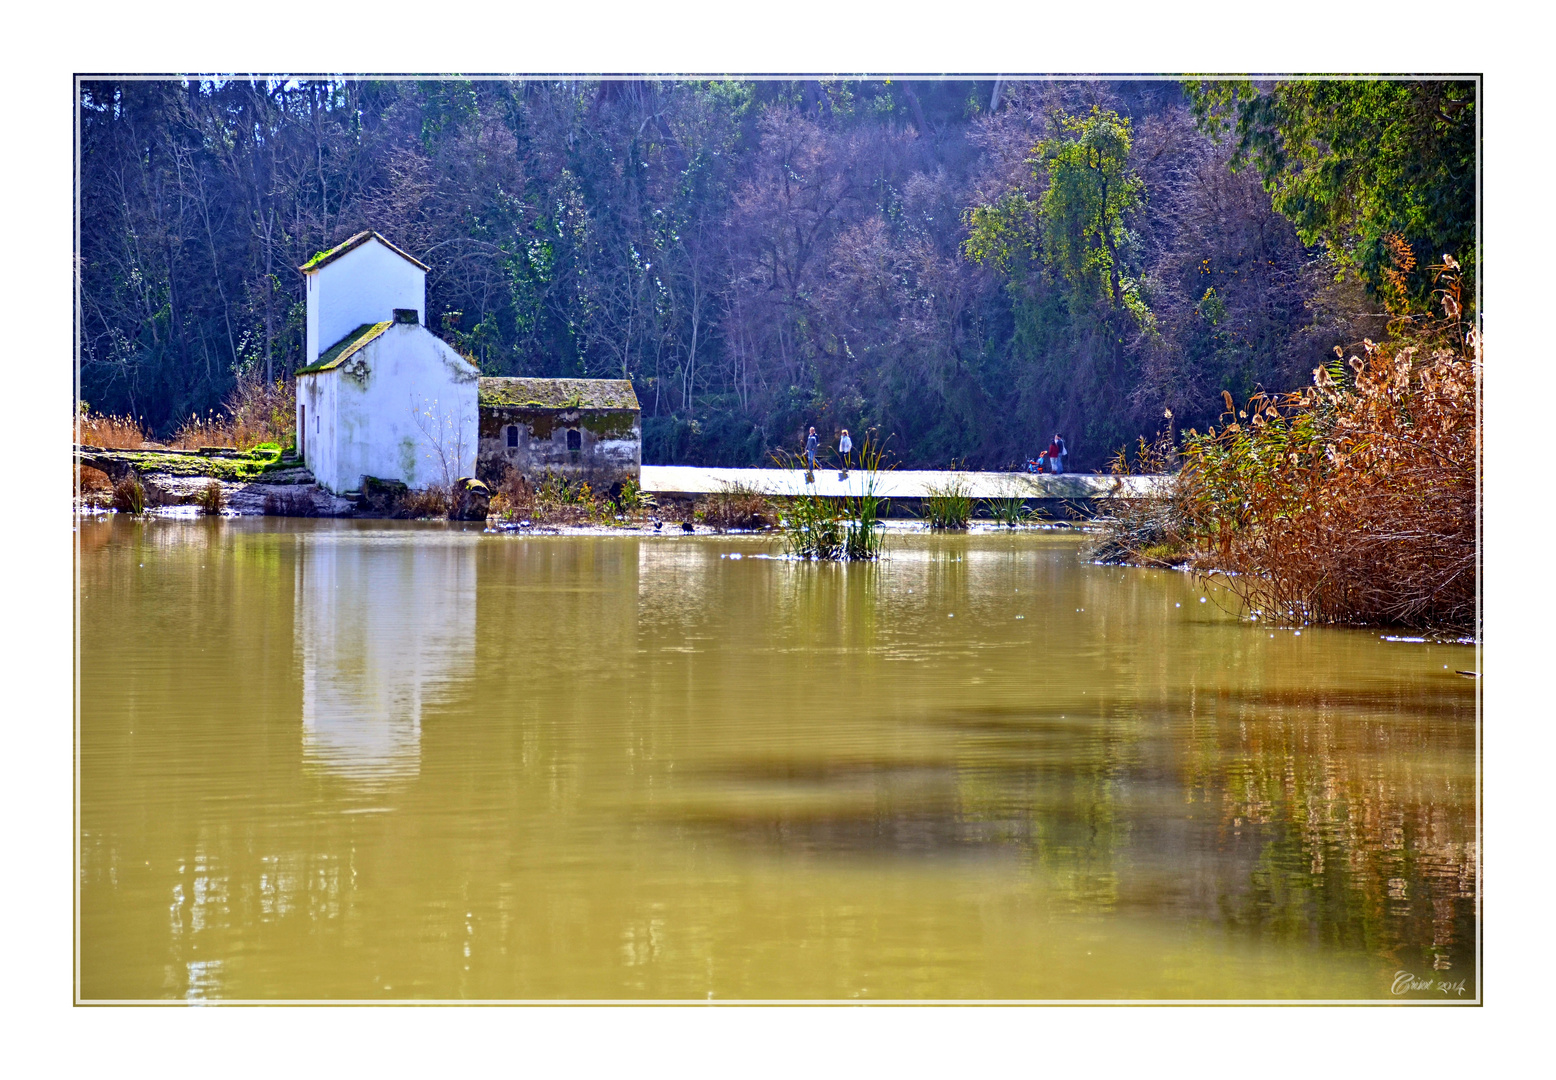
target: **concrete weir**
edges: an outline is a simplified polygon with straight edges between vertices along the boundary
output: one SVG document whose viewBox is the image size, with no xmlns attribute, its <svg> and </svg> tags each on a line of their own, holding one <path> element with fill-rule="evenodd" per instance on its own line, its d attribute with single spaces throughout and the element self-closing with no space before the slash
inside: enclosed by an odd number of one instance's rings
<svg viewBox="0 0 1556 1080">
<path fill-rule="evenodd" d="M 892 500 L 891 514 L 912 510 L 936 488 L 943 489 L 960 480 L 968 497 L 978 500 L 1020 498 L 1031 508 L 1057 516 L 1091 516 L 1103 509 L 1097 504 L 1107 500 L 1140 498 L 1149 495 L 1161 477 L 1082 474 L 1048 475 L 1008 472 L 885 470 L 876 475 L 876 495 Z M 835 498 L 862 495 L 868 475 L 856 469 L 840 480 L 837 468 L 815 470 L 813 483 L 807 483 L 802 470 L 642 465 L 641 488 L 662 504 L 694 501 L 697 497 L 739 488 L 780 498 L 812 493 Z"/>
</svg>

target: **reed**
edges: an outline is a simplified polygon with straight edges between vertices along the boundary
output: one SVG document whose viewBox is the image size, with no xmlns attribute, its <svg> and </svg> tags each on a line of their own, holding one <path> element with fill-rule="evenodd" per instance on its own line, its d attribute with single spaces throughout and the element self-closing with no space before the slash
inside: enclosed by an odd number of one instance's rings
<svg viewBox="0 0 1556 1080">
<path fill-rule="evenodd" d="M 76 417 L 80 444 L 112 449 L 139 449 L 147 441 L 145 433 L 138 421 L 129 416 L 117 416 L 93 412 L 88 404 L 83 402 L 78 407 Z"/>
<path fill-rule="evenodd" d="M 204 416 L 192 415 L 182 423 L 169 446 L 182 449 L 199 449 L 203 447 L 229 447 L 248 450 L 264 444 L 274 444 L 279 448 L 295 443 L 295 383 L 281 382 L 267 384 L 261 380 L 245 379 L 239 383 L 220 410 L 212 410 Z"/>
<path fill-rule="evenodd" d="M 1441 315 L 1400 317 L 1391 325 L 1391 337 L 1315 370 L 1313 386 L 1290 394 L 1257 394 L 1239 409 L 1227 394 L 1222 425 L 1203 434 L 1190 430 L 1181 441 L 1182 467 L 1162 493 L 1112 522 L 1106 542 L 1135 561 L 1177 545 L 1194 570 L 1221 583 L 1251 616 L 1287 622 L 1398 626 L 1453 633 L 1475 633 L 1480 428 L 1476 405 L 1481 359 L 1479 337 L 1462 325 L 1457 266 L 1451 258 L 1436 268 Z"/>
<path fill-rule="evenodd" d="M 1026 507 L 1024 499 L 1018 496 L 1005 497 L 1007 498 L 985 500 L 985 509 L 989 517 L 997 523 L 1013 528 L 1031 522 L 1036 515 Z"/>
<path fill-rule="evenodd" d="M 974 504 L 966 477 L 956 475 L 945 484 L 930 487 L 924 503 L 924 516 L 932 529 L 941 530 L 966 529 L 970 523 L 973 513 Z"/>
<path fill-rule="evenodd" d="M 883 445 L 870 432 L 859 448 L 859 493 L 832 498 L 807 491 L 788 500 L 780 518 L 786 552 L 796 558 L 844 561 L 867 561 L 879 558 L 884 546 L 883 521 L 890 501 L 879 495 L 882 474 L 892 466 L 886 464 Z M 780 465 L 797 471 L 803 469 L 803 461 L 781 454 L 773 459 Z"/>
</svg>

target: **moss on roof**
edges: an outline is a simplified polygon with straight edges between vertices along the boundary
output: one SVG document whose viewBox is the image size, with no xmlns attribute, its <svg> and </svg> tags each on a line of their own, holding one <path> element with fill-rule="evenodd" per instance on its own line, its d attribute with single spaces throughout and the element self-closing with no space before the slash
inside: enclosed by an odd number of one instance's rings
<svg viewBox="0 0 1556 1080">
<path fill-rule="evenodd" d="M 641 410 L 630 380 L 521 378 L 481 378 L 478 385 L 480 406 L 523 407 L 557 409 Z"/>
<path fill-rule="evenodd" d="M 295 375 L 311 374 L 333 369 L 337 367 L 352 355 L 383 334 L 393 323 L 388 321 L 374 324 L 362 324 L 324 352 L 314 364 L 296 370 Z"/>
<path fill-rule="evenodd" d="M 316 270 L 371 240 L 375 239 L 394 252 L 424 271 L 430 268 L 390 242 L 375 231 L 368 230 L 358 233 L 332 248 L 317 253 L 298 269 L 305 274 Z"/>
</svg>

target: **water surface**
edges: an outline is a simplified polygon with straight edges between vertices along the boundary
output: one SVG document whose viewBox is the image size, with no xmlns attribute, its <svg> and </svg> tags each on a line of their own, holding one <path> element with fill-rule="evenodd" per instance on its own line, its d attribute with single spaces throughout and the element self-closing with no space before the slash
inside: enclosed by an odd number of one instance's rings
<svg viewBox="0 0 1556 1080">
<path fill-rule="evenodd" d="M 1471 648 L 1382 641 L 1376 631 L 1263 627 L 1235 620 L 1181 573 L 1086 565 L 1067 534 L 893 535 L 880 565 L 812 565 L 760 558 L 778 545 L 741 537 L 512 537 L 470 527 L 367 521 L 84 521 L 80 522 L 79 989 L 82 999 L 1315 999 L 1463 1000 L 1475 997 L 1476 750 Z M 1432 986 L 1394 994 L 1401 970 Z"/>
</svg>

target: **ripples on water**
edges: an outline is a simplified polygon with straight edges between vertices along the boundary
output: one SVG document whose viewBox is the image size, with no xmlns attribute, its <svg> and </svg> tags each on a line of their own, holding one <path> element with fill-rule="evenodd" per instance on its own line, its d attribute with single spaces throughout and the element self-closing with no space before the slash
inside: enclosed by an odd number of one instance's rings
<svg viewBox="0 0 1556 1080">
<path fill-rule="evenodd" d="M 498 537 L 474 529 L 381 522 L 107 522 L 81 522 L 81 995 L 86 998 L 1151 998 L 1387 998 L 1398 970 L 1475 988 L 1475 690 L 1467 647 L 1385 641 L 1376 632 L 1249 627 L 1217 609 L 1183 574 L 1085 565 L 1072 538 L 1050 535 L 895 536 L 882 564 L 843 566 L 721 556 L 775 551 L 760 538 Z"/>
</svg>

